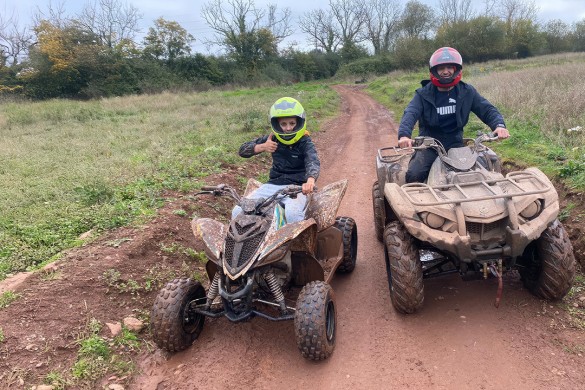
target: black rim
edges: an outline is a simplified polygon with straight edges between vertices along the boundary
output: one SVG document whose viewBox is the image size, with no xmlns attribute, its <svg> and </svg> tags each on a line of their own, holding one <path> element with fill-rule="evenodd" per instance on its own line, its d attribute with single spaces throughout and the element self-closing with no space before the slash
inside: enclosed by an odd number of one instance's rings
<svg viewBox="0 0 585 390">
<path fill-rule="evenodd" d="M 186 333 L 191 334 L 197 331 L 200 326 L 204 316 L 200 314 L 196 313 L 191 310 L 191 304 L 195 304 L 198 298 L 196 297 L 191 297 L 187 302 L 183 311 L 183 316 L 182 327 Z"/>
<path fill-rule="evenodd" d="M 327 340 L 331 342 L 334 338 L 335 334 L 335 309 L 333 301 L 329 301 L 327 305 L 326 312 L 326 332 Z"/>
</svg>

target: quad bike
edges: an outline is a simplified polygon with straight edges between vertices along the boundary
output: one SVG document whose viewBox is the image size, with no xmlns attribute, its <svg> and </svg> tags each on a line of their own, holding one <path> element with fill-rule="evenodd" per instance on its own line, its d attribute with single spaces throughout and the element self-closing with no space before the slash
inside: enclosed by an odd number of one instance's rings
<svg viewBox="0 0 585 390">
<path fill-rule="evenodd" d="M 497 308 L 501 298 L 503 272 L 517 270 L 526 288 L 541 298 L 555 300 L 563 298 L 571 288 L 575 273 L 575 258 L 567 233 L 558 218 L 559 204 L 557 192 L 545 174 L 534 167 L 502 175 L 500 159 L 484 143 L 498 139 L 494 134 L 479 133 L 476 139 L 465 139 L 465 146 L 446 151 L 438 140 L 427 137 L 417 137 L 412 148 L 391 147 L 379 149 L 377 157 L 377 178 L 372 191 L 376 235 L 385 245 L 385 256 L 392 303 L 397 312 L 412 313 L 422 306 L 424 298 L 423 278 L 429 278 L 451 272 L 459 272 L 465 279 L 494 277 L 499 278 L 495 304 Z M 438 155 L 430 170 L 426 183 L 405 183 L 405 173 L 414 150 L 433 148 Z"/>
<path fill-rule="evenodd" d="M 286 197 L 294 197 L 302 191 L 302 186 L 288 186 L 268 198 L 250 199 L 245 197 L 261 184 L 251 178 L 242 197 L 230 186 L 223 184 L 216 186 L 203 187 L 201 193 L 232 197 L 243 210 L 227 226 L 220 222 L 206 218 L 196 218 L 191 222 L 194 235 L 204 242 L 207 258 L 206 269 L 210 282 L 207 293 L 200 282 L 185 278 L 175 279 L 161 290 L 154 303 L 151 318 L 151 325 L 153 337 L 158 346 L 171 352 L 186 349 L 200 335 L 206 317 L 224 317 L 233 322 L 246 321 L 256 316 L 273 321 L 293 320 L 297 344 L 302 355 L 309 360 L 323 360 L 330 356 L 334 349 L 336 337 L 336 309 L 334 292 L 329 283 L 336 272 L 349 273 L 355 268 L 357 251 L 357 225 L 350 217 L 336 217 L 337 210 L 347 187 L 347 180 L 335 182 L 308 197 L 304 221 L 286 223 L 282 200 Z M 296 297 L 296 304 L 289 303 L 291 294 Z"/>
</svg>

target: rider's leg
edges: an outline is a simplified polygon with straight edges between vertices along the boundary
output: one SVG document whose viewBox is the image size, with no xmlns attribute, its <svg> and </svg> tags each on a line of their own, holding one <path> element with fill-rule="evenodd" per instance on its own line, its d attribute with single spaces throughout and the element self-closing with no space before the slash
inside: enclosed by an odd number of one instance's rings
<svg viewBox="0 0 585 390">
<path fill-rule="evenodd" d="M 287 223 L 291 223 L 301 221 L 305 219 L 305 210 L 304 210 L 307 200 L 307 196 L 301 193 L 297 195 L 296 199 L 287 198 L 284 200 L 285 208 L 285 214 Z"/>
<path fill-rule="evenodd" d="M 420 182 L 424 182 L 427 178 L 431 167 L 433 163 L 437 157 L 436 151 L 432 149 L 422 149 L 416 151 L 411 159 L 409 163 L 408 169 L 406 173 L 405 178 L 406 183 Z"/>
<path fill-rule="evenodd" d="M 267 198 L 274 194 L 275 192 L 284 187 L 284 186 L 267 183 L 263 184 L 247 196 L 247 198 L 254 199 L 263 198 Z M 235 206 L 232 211 L 232 219 L 236 217 L 242 210 L 240 206 Z"/>
</svg>

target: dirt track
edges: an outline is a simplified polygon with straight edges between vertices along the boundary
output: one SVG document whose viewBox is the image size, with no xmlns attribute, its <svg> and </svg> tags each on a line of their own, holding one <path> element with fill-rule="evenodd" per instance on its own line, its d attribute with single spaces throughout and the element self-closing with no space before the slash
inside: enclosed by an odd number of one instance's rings
<svg viewBox="0 0 585 390">
<path fill-rule="evenodd" d="M 139 363 L 135 378 L 106 376 L 97 389 L 117 381 L 129 389 L 159 390 L 216 389 L 277 389 L 281 388 L 348 389 L 390 388 L 405 389 L 585 389 L 585 332 L 569 327 L 564 303 L 546 303 L 529 294 L 515 275 L 506 276 L 500 309 L 494 307 L 497 286 L 495 280 L 464 282 L 456 275 L 425 281 L 425 304 L 418 314 L 407 316 L 397 314 L 391 306 L 384 262 L 383 245 L 375 239 L 372 211 L 371 188 L 375 178 L 375 154 L 378 147 L 391 145 L 396 139 L 396 126 L 389 112 L 354 86 L 338 86 L 343 102 L 343 114 L 314 136 L 322 160 L 321 186 L 343 178 L 350 180 L 339 214 L 354 217 L 358 226 L 359 244 L 357 265 L 352 274 L 336 276 L 332 283 L 336 296 L 338 319 L 336 350 L 328 361 L 313 363 L 302 358 L 296 347 L 292 322 L 275 323 L 259 318 L 238 325 L 223 319 L 207 320 L 200 338 L 186 351 L 169 356 L 157 348 L 144 348 L 137 359 L 133 350 L 126 355 Z M 206 201 L 196 202 L 179 194 L 167 204 L 148 226 L 123 228 L 107 234 L 96 241 L 71 251 L 52 268 L 51 279 L 40 273 L 25 275 L 19 285 L 0 282 L 0 292 L 13 289 L 21 298 L 0 312 L 0 325 L 6 338 L 0 345 L 0 389 L 27 389 L 39 384 L 48 372 L 69 372 L 77 357 L 79 337 L 87 326 L 87 320 L 94 318 L 102 323 L 118 321 L 131 314 L 149 311 L 157 291 L 128 292 L 106 282 L 103 275 L 112 269 L 120 273 L 120 281 L 138 280 L 140 286 L 153 269 L 179 270 L 187 261 L 192 267 L 203 268 L 185 255 L 161 250 L 161 244 L 170 247 L 176 243 L 201 251 L 203 246 L 193 238 L 188 218 L 174 212 L 181 209 L 188 215 L 216 216 L 222 210 Z M 234 175 L 228 172 L 214 178 L 218 182 L 235 181 Z M 252 162 L 245 173 L 266 169 Z M 223 206 L 227 212 L 232 204 L 226 201 Z M 102 332 L 103 337 L 111 337 L 106 328 Z M 149 341 L 149 334 L 144 332 L 140 335 Z M 571 230 L 579 235 L 576 223 Z M 573 304 L 582 305 L 575 296 Z"/>
<path fill-rule="evenodd" d="M 166 360 L 161 356 L 147 359 L 143 365 L 144 373 L 131 387 L 138 389 L 202 389 L 242 387 L 270 389 L 287 388 L 346 389 L 384 388 L 411 389 L 568 389 L 585 388 L 584 357 L 563 348 L 568 345 L 583 345 L 583 333 L 560 329 L 555 319 L 556 309 L 530 295 L 515 276 L 506 278 L 502 303 L 498 310 L 493 305 L 497 286 L 494 280 L 464 282 L 457 276 L 425 281 L 425 305 L 418 314 L 407 316 L 397 314 L 391 306 L 385 269 L 382 244 L 376 240 L 372 222 L 371 187 L 375 179 L 375 155 L 377 146 L 388 145 L 396 139 L 396 125 L 388 111 L 354 87 L 338 86 L 337 90 L 343 98 L 343 115 L 316 137 L 322 161 L 321 185 L 343 178 L 349 178 L 349 187 L 338 215 L 352 216 L 357 221 L 359 238 L 358 263 L 353 273 L 335 278 L 332 284 L 336 294 L 338 309 L 338 328 L 336 350 L 328 361 L 317 363 L 307 361 L 296 351 L 292 323 L 272 323 L 258 318 L 243 324 L 232 324 L 224 319 L 208 321 L 201 336 L 191 348 Z"/>
</svg>

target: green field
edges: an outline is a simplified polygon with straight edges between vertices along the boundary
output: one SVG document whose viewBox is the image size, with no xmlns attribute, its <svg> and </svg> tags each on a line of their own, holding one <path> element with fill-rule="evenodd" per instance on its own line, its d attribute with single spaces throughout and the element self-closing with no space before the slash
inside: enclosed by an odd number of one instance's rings
<svg viewBox="0 0 585 390">
<path fill-rule="evenodd" d="M 221 169 L 222 164 L 239 164 L 243 162 L 236 152 L 242 142 L 268 132 L 268 109 L 278 97 L 291 96 L 300 100 L 309 114 L 308 128 L 314 131 L 321 121 L 337 113 L 338 97 L 329 87 L 312 84 L 298 84 L 290 87 L 257 90 L 219 91 L 201 93 L 145 95 L 83 102 L 60 100 L 31 103 L 0 103 L 0 230 L 0 279 L 13 272 L 33 269 L 58 257 L 63 250 L 81 244 L 80 235 L 89 231 L 96 233 L 119 226 L 139 222 L 152 216 L 163 201 L 161 195 L 164 190 L 187 191 L 201 186 L 207 176 Z"/>
</svg>

